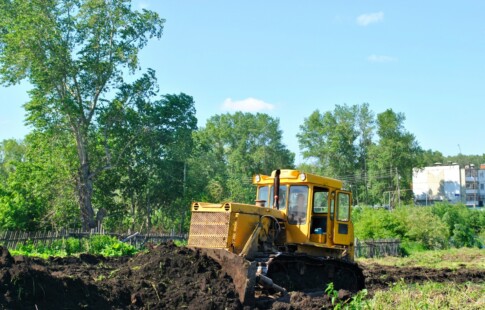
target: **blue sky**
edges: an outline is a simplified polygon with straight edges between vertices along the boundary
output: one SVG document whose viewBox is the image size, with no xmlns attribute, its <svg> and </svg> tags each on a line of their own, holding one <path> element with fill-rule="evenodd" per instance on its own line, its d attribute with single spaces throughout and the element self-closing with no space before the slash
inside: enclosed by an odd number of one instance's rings
<svg viewBox="0 0 485 310">
<path fill-rule="evenodd" d="M 485 153 L 485 1 L 315 1 L 218 1 L 210 0 L 176 1 L 134 0 L 134 7 L 157 11 L 166 21 L 164 33 L 160 41 L 151 41 L 140 55 L 142 69 L 151 68 L 156 70 L 161 93 L 185 93 L 194 97 L 200 127 L 211 116 L 236 110 L 266 113 L 279 119 L 285 143 L 297 156 L 297 162 L 301 162 L 296 135 L 305 118 L 317 109 L 321 112 L 334 110 L 335 105 L 369 103 L 371 109 L 377 114 L 389 109 L 406 114 L 405 128 L 415 135 L 421 147 L 441 152 L 445 155 Z M 21 138 L 30 130 L 23 125 L 24 112 L 22 106 L 28 99 L 26 92 L 28 84 L 12 87 L 0 87 L 0 140 L 8 138 Z"/>
</svg>

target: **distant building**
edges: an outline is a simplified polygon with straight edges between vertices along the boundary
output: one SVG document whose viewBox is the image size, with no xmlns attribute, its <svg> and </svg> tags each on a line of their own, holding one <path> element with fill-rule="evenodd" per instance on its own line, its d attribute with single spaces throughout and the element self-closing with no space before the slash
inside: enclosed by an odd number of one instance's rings
<svg viewBox="0 0 485 310">
<path fill-rule="evenodd" d="M 449 201 L 453 203 L 461 202 L 461 181 L 462 177 L 459 165 L 456 164 L 445 166 L 438 164 L 432 167 L 416 168 L 413 169 L 413 191 L 415 199 L 415 203 L 421 205 L 427 205 L 432 204 L 437 201 Z"/>
<path fill-rule="evenodd" d="M 480 205 L 479 194 L 478 171 L 473 164 L 469 165 L 465 165 L 464 169 L 465 179 L 464 177 L 465 199 L 465 205 L 474 207 Z"/>
<path fill-rule="evenodd" d="M 462 168 L 457 164 L 445 165 L 438 163 L 431 167 L 417 168 L 413 168 L 413 192 L 416 204 L 421 205 L 429 205 L 439 201 L 447 201 L 453 203 L 463 203 L 471 207 L 483 206 L 483 202 L 485 199 L 485 164 L 478 169 L 472 164 L 466 165 Z"/>
<path fill-rule="evenodd" d="M 478 183 L 479 189 L 478 187 L 479 196 L 478 205 L 482 208 L 485 200 L 485 164 L 481 164 L 478 173 Z"/>
</svg>

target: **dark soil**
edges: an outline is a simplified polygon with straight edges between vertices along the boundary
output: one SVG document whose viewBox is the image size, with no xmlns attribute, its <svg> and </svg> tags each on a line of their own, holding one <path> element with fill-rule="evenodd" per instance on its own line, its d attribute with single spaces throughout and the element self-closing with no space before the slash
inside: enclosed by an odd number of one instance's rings
<svg viewBox="0 0 485 310">
<path fill-rule="evenodd" d="M 34 259 L 23 257 L 12 257 L 6 249 L 0 247 L 0 309 L 177 309 L 242 309 L 231 278 L 224 273 L 216 262 L 196 251 L 177 247 L 171 243 L 151 248 L 148 253 L 142 253 L 130 258 L 107 258 L 89 255 L 82 255 L 78 258 L 52 258 L 48 260 Z"/>
<path fill-rule="evenodd" d="M 110 258 L 88 255 L 65 258 L 53 258 L 46 260 L 23 257 L 12 257 L 6 249 L 0 247 L 0 309 L 183 309 L 250 309 L 241 305 L 232 280 L 215 261 L 197 251 L 178 247 L 170 243 L 153 247 L 146 253 L 141 253 L 133 257 Z M 447 269 L 405 268 L 384 266 L 371 264 L 362 266 L 366 277 L 366 286 L 372 296 L 376 290 L 387 289 L 390 284 L 403 280 L 410 283 L 429 281 L 442 282 L 451 281 L 456 283 L 485 281 L 485 270 L 460 269 L 456 270 Z M 256 309 L 321 309 L 322 305 L 331 308 L 330 298 L 321 292 L 306 293 L 300 292 L 292 292 L 281 298 L 260 296 L 257 300 Z M 348 293 L 341 291 L 341 298 L 349 298 Z"/>
</svg>

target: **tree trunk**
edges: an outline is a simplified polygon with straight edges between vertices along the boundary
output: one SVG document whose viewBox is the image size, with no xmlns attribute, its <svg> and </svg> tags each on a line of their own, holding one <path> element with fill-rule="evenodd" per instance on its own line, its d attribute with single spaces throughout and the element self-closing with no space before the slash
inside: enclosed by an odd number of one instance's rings
<svg viewBox="0 0 485 310">
<path fill-rule="evenodd" d="M 79 159 L 80 167 L 78 171 L 77 185 L 79 205 L 80 209 L 83 230 L 87 230 L 96 227 L 95 214 L 92 205 L 93 185 L 93 181 L 90 169 L 90 164 L 87 149 L 88 147 L 87 142 L 79 125 L 78 127 L 74 128 L 78 155 Z"/>
</svg>

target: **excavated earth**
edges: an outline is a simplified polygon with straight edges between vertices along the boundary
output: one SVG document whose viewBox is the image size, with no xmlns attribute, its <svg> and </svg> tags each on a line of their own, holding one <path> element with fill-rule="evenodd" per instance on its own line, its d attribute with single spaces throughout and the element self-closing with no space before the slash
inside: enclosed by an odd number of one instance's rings
<svg viewBox="0 0 485 310">
<path fill-rule="evenodd" d="M 0 309 L 183 309 L 314 309 L 331 308 L 330 298 L 321 292 L 291 292 L 284 297 L 276 298 L 262 295 L 258 297 L 254 307 L 244 306 L 240 303 L 232 280 L 218 263 L 196 251 L 168 243 L 150 248 L 148 252 L 141 253 L 133 257 L 111 258 L 83 254 L 79 257 L 41 259 L 22 257 L 12 257 L 7 249 L 0 247 Z M 366 286 L 371 295 L 377 290 L 387 289 L 390 284 L 403 280 L 410 283 L 417 283 L 427 281 L 443 282 L 450 281 L 457 283 L 472 282 L 483 283 L 485 279 L 485 271 L 461 268 L 457 270 L 398 267 L 393 267 L 371 264 L 362 266 L 366 277 Z M 340 291 L 340 298 L 349 298 L 348 292 Z"/>
</svg>

